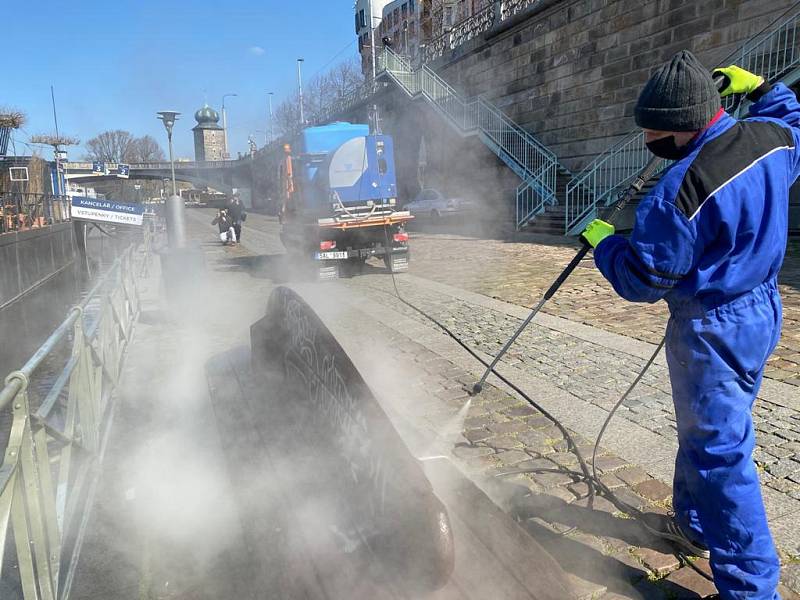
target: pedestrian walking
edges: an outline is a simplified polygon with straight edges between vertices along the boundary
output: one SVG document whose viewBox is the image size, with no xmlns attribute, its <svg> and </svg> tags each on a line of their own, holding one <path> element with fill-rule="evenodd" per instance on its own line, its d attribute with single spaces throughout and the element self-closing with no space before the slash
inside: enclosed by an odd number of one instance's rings
<svg viewBox="0 0 800 600">
<path fill-rule="evenodd" d="M 779 339 L 783 309 L 776 282 L 787 244 L 789 189 L 800 172 L 800 152 L 796 149 L 800 130 L 800 106 L 794 93 L 781 83 L 772 86 L 758 76 L 735 66 L 717 70 L 714 75 L 726 78 L 722 96 L 740 92 L 753 102 L 747 120 L 737 121 L 722 110 L 720 95 L 710 74 L 689 51 L 682 51 L 653 74 L 641 93 L 635 108 L 635 120 L 644 131 L 646 144 L 654 155 L 676 161 L 639 205 L 630 240 L 614 234 L 612 225 L 595 219 L 583 234 L 594 249 L 595 264 L 621 297 L 638 303 L 666 300 L 670 313 L 666 334 L 666 351 L 676 415 L 679 445 L 673 483 L 673 517 L 667 533 L 691 553 L 709 556 L 716 586 L 722 599 L 777 600 L 780 565 L 768 525 L 753 455 L 754 437 L 751 409 L 762 380 L 765 364 Z"/>
<path fill-rule="evenodd" d="M 241 242 L 242 234 L 242 223 L 246 220 L 247 216 L 244 206 L 237 192 L 235 193 L 228 204 L 228 213 L 232 221 L 236 236 L 236 241 Z"/>
</svg>

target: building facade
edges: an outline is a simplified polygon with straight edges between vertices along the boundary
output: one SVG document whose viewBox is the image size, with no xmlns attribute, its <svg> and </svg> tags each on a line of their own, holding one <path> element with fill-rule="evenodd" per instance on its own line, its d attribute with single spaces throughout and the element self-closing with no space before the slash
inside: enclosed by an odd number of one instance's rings
<svg viewBox="0 0 800 600">
<path fill-rule="evenodd" d="M 224 134 L 224 130 L 219 124 L 219 114 L 213 109 L 206 105 L 195 113 L 195 117 L 197 124 L 192 130 L 194 134 L 195 156 L 195 161 L 213 161 L 224 160 L 225 149 Z"/>
<path fill-rule="evenodd" d="M 384 7 L 392 1 L 390 0 L 357 0 L 355 7 L 355 30 L 358 40 L 358 47 L 362 63 L 362 71 L 366 77 L 372 77 L 372 52 L 370 32 L 370 24 L 376 28 L 375 34 L 376 46 L 380 47 L 380 37 L 378 34 L 378 29 L 381 23 Z M 370 7 L 372 12 L 370 17 Z"/>
<path fill-rule="evenodd" d="M 480 11 L 491 8 L 493 0 L 393 0 L 384 6 L 376 36 L 380 43 L 375 43 L 379 46 L 388 42 L 395 51 L 415 61 L 421 57 L 423 47 L 445 35 L 458 25 Z"/>
</svg>

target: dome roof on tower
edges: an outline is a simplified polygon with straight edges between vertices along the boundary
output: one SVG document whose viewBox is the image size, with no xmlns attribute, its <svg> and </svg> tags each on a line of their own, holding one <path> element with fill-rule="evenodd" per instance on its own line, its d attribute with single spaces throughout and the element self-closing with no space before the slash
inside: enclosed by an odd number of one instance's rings
<svg viewBox="0 0 800 600">
<path fill-rule="evenodd" d="M 193 131 L 202 130 L 222 130 L 222 128 L 219 124 L 219 113 L 206 104 L 194 114 L 197 124 L 193 129 Z"/>
<path fill-rule="evenodd" d="M 195 118 L 198 124 L 209 124 L 213 123 L 216 124 L 219 120 L 219 114 L 206 103 L 204 106 L 195 113 Z"/>
</svg>

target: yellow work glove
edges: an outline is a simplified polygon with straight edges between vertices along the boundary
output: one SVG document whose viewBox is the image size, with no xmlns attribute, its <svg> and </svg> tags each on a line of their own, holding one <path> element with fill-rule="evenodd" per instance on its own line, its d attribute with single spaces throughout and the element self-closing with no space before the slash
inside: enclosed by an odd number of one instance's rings
<svg viewBox="0 0 800 600">
<path fill-rule="evenodd" d="M 734 65 L 727 67 L 713 70 L 713 77 L 725 76 L 727 85 L 720 92 L 721 97 L 725 97 L 733 94 L 750 94 L 764 83 L 764 78 L 739 67 Z"/>
<path fill-rule="evenodd" d="M 595 219 L 586 228 L 581 237 L 594 248 L 605 238 L 615 233 L 615 227 L 611 224 L 599 219 Z"/>
</svg>

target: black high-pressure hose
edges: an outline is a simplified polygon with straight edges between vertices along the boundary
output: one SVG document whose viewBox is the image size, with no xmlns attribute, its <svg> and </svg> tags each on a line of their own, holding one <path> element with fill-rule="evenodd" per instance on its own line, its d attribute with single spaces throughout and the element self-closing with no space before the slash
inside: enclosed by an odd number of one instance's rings
<svg viewBox="0 0 800 600">
<path fill-rule="evenodd" d="M 396 297 L 404 304 L 432 322 L 443 331 L 486 368 L 483 377 L 468 392 L 474 395 L 480 392 L 488 375 L 492 373 L 556 426 L 563 436 L 570 450 L 578 460 L 582 476 L 588 487 L 589 506 L 592 506 L 596 490 L 600 491 L 610 499 L 621 510 L 630 514 L 633 508 L 615 498 L 611 492 L 595 475 L 594 460 L 600 439 L 611 417 L 625 399 L 655 358 L 655 353 L 650 361 L 612 411 L 603 427 L 594 448 L 591 474 L 583 456 L 573 438 L 561 422 L 519 388 L 495 369 L 498 362 L 547 301 L 553 296 L 591 249 L 590 245 L 584 240 L 582 247 L 573 259 L 547 291 L 542 299 L 491 362 L 486 361 L 447 327 L 432 316 L 403 298 L 399 291 L 394 272 L 390 269 Z M 653 157 L 638 175 L 605 218 L 612 223 L 630 201 L 653 175 L 661 164 L 661 159 Z M 383 224 L 387 252 L 391 251 L 387 225 Z M 538 470 L 523 470 L 522 472 L 538 472 Z M 516 469 L 508 474 L 521 472 Z"/>
<path fill-rule="evenodd" d="M 491 372 L 501 381 L 557 427 L 567 443 L 569 449 L 577 458 L 581 473 L 565 468 L 535 468 L 513 469 L 498 473 L 496 477 L 528 473 L 555 473 L 566 474 L 579 481 L 584 481 L 587 485 L 588 509 L 593 506 L 594 497 L 598 493 L 605 497 L 619 510 L 638 520 L 653 534 L 662 535 L 662 533 L 648 524 L 640 510 L 619 499 L 597 476 L 594 464 L 596 453 L 603 435 L 612 417 L 644 375 L 652 364 L 664 344 L 663 339 L 644 367 L 610 412 L 603 425 L 594 446 L 591 473 L 583 456 L 569 431 L 559 420 L 506 377 L 495 370 L 497 358 L 490 364 L 444 324 L 434 317 L 404 298 L 399 290 L 394 271 L 390 269 L 395 296 L 403 304 L 433 323 L 487 369 L 487 373 Z M 655 157 L 646 166 L 613 209 L 612 215 L 615 217 L 652 176 L 661 161 Z M 574 269 L 587 252 L 590 245 L 586 244 L 549 290 L 546 299 L 550 298 Z M 386 252 L 392 252 L 387 225 L 384 221 Z M 516 339 L 524 327 L 520 327 L 512 339 Z M 526 321 L 524 325 L 528 324 L 535 315 L 535 311 Z M 543 302 L 536 307 L 537 313 Z"/>
</svg>

